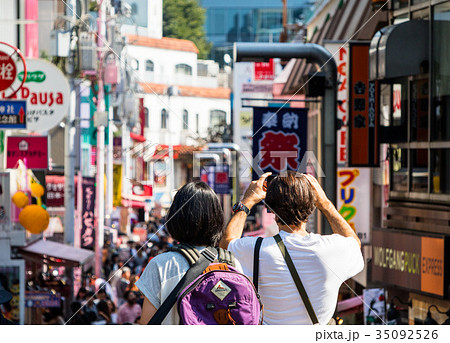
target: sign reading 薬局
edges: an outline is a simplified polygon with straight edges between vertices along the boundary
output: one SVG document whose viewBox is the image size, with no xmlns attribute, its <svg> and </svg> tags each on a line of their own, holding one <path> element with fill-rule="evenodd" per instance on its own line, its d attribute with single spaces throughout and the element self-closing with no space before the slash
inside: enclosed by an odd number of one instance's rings
<svg viewBox="0 0 450 343">
<path fill-rule="evenodd" d="M 254 107 L 253 112 L 253 156 L 254 160 L 253 164 L 254 180 L 260 172 L 271 172 L 274 174 L 278 174 L 283 171 L 290 170 L 305 172 L 306 171 L 299 170 L 303 156 L 306 151 L 307 127 L 307 108 L 290 108 Z"/>
<path fill-rule="evenodd" d="M 95 245 L 95 234 L 94 215 L 96 195 L 95 182 L 95 178 L 89 177 L 84 177 L 82 180 L 82 216 L 81 239 L 81 248 L 86 249 L 94 249 Z"/>
<path fill-rule="evenodd" d="M 27 168 L 32 169 L 48 169 L 48 147 L 47 136 L 24 136 L 14 137 L 7 137 L 7 153 L 6 160 L 7 168 L 15 168 L 19 160 L 23 160 Z"/>
<path fill-rule="evenodd" d="M 337 209 L 342 216 L 349 224 L 358 236 L 363 244 L 370 244 L 370 231 L 371 191 L 371 174 L 369 168 L 338 168 L 337 175 Z"/>
<path fill-rule="evenodd" d="M 58 125 L 67 114 L 69 106 L 70 87 L 66 78 L 62 72 L 53 64 L 44 60 L 38 59 L 26 59 L 27 71 L 25 82 L 22 87 L 12 98 L 14 100 L 25 100 L 27 104 L 26 111 L 26 127 L 28 131 L 43 132 L 47 131 Z M 19 81 L 23 81 L 24 77 L 24 72 L 19 72 L 16 77 Z"/>
</svg>

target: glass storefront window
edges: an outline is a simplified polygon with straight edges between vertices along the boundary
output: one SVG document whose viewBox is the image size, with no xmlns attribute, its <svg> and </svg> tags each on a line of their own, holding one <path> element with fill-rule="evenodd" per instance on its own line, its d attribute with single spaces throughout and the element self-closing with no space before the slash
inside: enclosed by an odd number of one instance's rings
<svg viewBox="0 0 450 343">
<path fill-rule="evenodd" d="M 397 191 L 408 192 L 408 169 L 407 150 L 393 147 L 391 151 L 392 171 L 392 180 L 391 185 L 393 191 Z"/>
<path fill-rule="evenodd" d="M 437 141 L 450 141 L 450 51 L 449 36 L 450 38 L 450 3 L 434 6 L 433 25 L 433 80 L 432 89 L 433 95 L 432 122 L 431 139 Z"/>
<path fill-rule="evenodd" d="M 417 80 L 411 82 L 410 107 L 410 135 L 411 141 L 428 141 L 428 78 L 425 79 Z"/>
<path fill-rule="evenodd" d="M 411 192 L 428 192 L 428 174 L 429 176 L 428 167 L 428 149 L 412 149 L 410 153 L 411 155 Z"/>
<path fill-rule="evenodd" d="M 450 165 L 450 149 L 432 149 L 431 152 L 431 174 L 432 178 L 431 183 L 431 189 L 432 193 L 441 194 L 450 194 L 450 177 L 449 173 Z"/>
</svg>

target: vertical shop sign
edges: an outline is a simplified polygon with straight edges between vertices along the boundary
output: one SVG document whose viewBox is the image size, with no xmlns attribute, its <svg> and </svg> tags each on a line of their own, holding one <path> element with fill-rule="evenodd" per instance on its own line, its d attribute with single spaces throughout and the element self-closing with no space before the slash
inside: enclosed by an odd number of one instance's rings
<svg viewBox="0 0 450 343">
<path fill-rule="evenodd" d="M 379 166 L 379 156 L 378 133 L 379 120 L 377 114 L 377 108 L 378 86 L 375 81 L 369 81 L 369 43 L 351 43 L 349 48 L 350 52 L 350 72 L 349 79 L 350 91 L 348 111 L 349 113 L 349 138 L 348 165 L 355 167 L 372 167 Z"/>
<path fill-rule="evenodd" d="M 348 49 L 345 47 L 341 47 L 337 55 L 338 59 L 337 64 L 339 85 L 337 94 L 338 102 L 337 116 L 341 121 L 341 126 L 337 132 L 337 162 L 338 166 L 346 164 L 347 160 L 347 136 L 348 108 L 348 86 L 347 63 Z"/>
<path fill-rule="evenodd" d="M 370 233 L 371 187 L 371 172 L 369 168 L 338 168 L 337 176 L 338 178 L 337 208 L 342 217 L 347 221 L 363 244 L 370 244 Z"/>
<path fill-rule="evenodd" d="M 259 177 L 258 172 L 271 172 L 275 174 L 288 170 L 300 171 L 301 162 L 306 150 L 307 126 L 307 108 L 287 108 L 277 109 L 269 107 L 254 107 L 253 130 L 253 158 L 255 158 L 253 169 L 253 179 Z"/>
<path fill-rule="evenodd" d="M 81 242 L 81 248 L 88 249 L 93 249 L 95 246 L 95 236 L 94 215 L 96 195 L 95 184 L 95 178 L 89 177 L 84 177 L 82 180 L 82 215 Z"/>
</svg>

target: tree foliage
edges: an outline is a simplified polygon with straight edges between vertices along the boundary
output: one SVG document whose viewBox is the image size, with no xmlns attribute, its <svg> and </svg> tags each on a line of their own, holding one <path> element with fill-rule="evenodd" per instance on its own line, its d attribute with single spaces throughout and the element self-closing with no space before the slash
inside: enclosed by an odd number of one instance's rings
<svg viewBox="0 0 450 343">
<path fill-rule="evenodd" d="M 205 9 L 202 8 L 197 0 L 163 0 L 163 36 L 167 37 L 190 40 L 196 45 L 199 51 L 198 57 L 201 59 L 206 59 L 211 48 L 211 43 L 207 42 L 205 32 L 203 27 L 205 20 Z"/>
</svg>

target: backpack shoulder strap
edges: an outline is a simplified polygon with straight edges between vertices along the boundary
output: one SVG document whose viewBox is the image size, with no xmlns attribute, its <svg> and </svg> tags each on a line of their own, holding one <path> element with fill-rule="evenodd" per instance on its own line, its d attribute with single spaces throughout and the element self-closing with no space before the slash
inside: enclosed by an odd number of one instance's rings
<svg viewBox="0 0 450 343">
<path fill-rule="evenodd" d="M 193 266 L 198 259 L 199 259 L 200 255 L 199 251 L 193 246 L 189 244 L 183 243 L 180 244 L 170 249 L 170 251 L 174 251 L 180 253 L 188 262 L 190 266 Z"/>
<path fill-rule="evenodd" d="M 230 266 L 233 267 L 237 266 L 235 261 L 236 261 L 234 256 L 230 251 L 220 248 L 216 248 L 218 251 L 218 257 L 217 259 L 219 263 L 225 263 Z"/>
<path fill-rule="evenodd" d="M 258 292 L 258 287 L 259 267 L 259 260 L 260 250 L 263 239 L 262 237 L 258 237 L 256 241 L 255 247 L 254 250 L 253 272 L 253 283 L 255 287 L 257 292 Z"/>
<path fill-rule="evenodd" d="M 205 250 L 203 250 L 198 259 L 195 263 L 186 273 L 159 308 L 147 325 L 160 325 L 170 311 L 177 300 L 178 296 L 182 290 L 197 278 L 217 257 L 217 249 L 208 246 Z"/>
<path fill-rule="evenodd" d="M 300 278 L 293 262 L 282 240 L 281 236 L 278 234 L 274 236 L 274 237 L 286 263 L 288 267 L 290 273 L 294 281 L 302 299 L 312 322 L 315 325 L 319 323 L 319 322 L 313 308 L 305 289 Z"/>
</svg>

